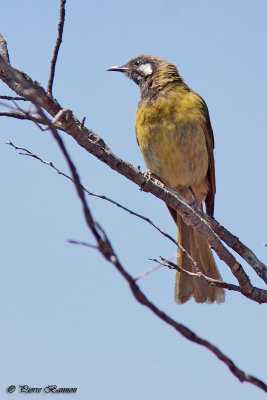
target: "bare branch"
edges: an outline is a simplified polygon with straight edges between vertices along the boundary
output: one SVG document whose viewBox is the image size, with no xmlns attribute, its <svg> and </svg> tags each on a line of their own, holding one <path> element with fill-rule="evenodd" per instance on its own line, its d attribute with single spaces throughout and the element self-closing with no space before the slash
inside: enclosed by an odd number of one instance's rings
<svg viewBox="0 0 267 400">
<path fill-rule="evenodd" d="M 93 218 L 85 197 L 79 177 L 75 167 L 66 149 L 62 140 L 51 122 L 49 122 L 50 129 L 60 148 L 66 160 L 71 171 L 73 180 L 79 197 L 83 207 L 84 216 L 88 227 L 94 236 L 98 245 L 98 249 L 104 257 L 107 260 L 113 264 L 118 271 L 128 283 L 134 296 L 138 302 L 148 308 L 163 321 L 172 327 L 186 338 L 191 341 L 207 348 L 220 360 L 227 365 L 231 372 L 242 382 L 248 382 L 267 392 L 267 385 L 259 379 L 246 373 L 237 367 L 235 363 L 215 346 L 208 341 L 200 337 L 184 325 L 174 320 L 153 304 L 140 289 L 135 280 L 123 267 L 114 251 L 106 234 L 102 228 Z M 38 110 L 41 117 L 45 119 L 45 115 L 40 107 Z"/>
<path fill-rule="evenodd" d="M 28 101 L 28 100 L 22 97 L 18 97 L 6 96 L 2 95 L 4 96 L 0 96 L 0 99 L 4 100 L 13 101 Z"/>
<path fill-rule="evenodd" d="M 0 105 L 2 105 L 5 107 L 10 109 L 12 111 L 0 111 L 0 117 L 3 116 L 23 120 L 28 120 L 33 122 L 43 131 L 47 130 L 47 126 L 46 128 L 42 128 L 39 124 L 44 124 L 45 126 L 45 121 L 41 119 L 39 115 L 33 114 L 28 111 L 23 110 L 21 107 L 19 107 L 15 100 L 16 100 L 15 96 L 14 98 L 10 98 L 10 99 L 14 104 L 17 110 L 13 109 L 15 108 L 13 107 L 8 104 L 7 104 L 0 102 Z M 55 121 L 54 125 L 57 129 L 62 130 L 62 128 L 61 124 Z M 30 100 L 24 99 L 28 101 Z M 15 147 L 17 146 L 12 146 Z"/>
<path fill-rule="evenodd" d="M 5 61 L 9 64 L 10 64 L 9 53 L 8 54 L 7 44 L 5 40 L 1 34 L 0 35 L 0 47 L 2 56 Z"/>
<path fill-rule="evenodd" d="M 0 116 L 10 117 L 13 118 L 23 120 L 28 120 L 42 124 L 44 124 L 44 121 L 41 120 L 40 116 L 34 115 L 32 114 L 15 111 L 0 111 Z"/>
<path fill-rule="evenodd" d="M 198 213 L 201 217 L 206 219 L 214 231 L 224 242 L 244 259 L 254 270 L 261 279 L 267 284 L 267 269 L 265 264 L 259 260 L 253 252 L 239 240 L 239 238 L 233 235 L 228 231 L 213 218 L 207 215 L 200 210 L 198 210 Z"/>
<path fill-rule="evenodd" d="M 196 271 L 198 272 L 191 272 L 184 269 L 178 265 L 173 263 L 172 262 L 161 257 L 161 262 L 155 259 L 151 259 L 151 261 L 158 263 L 160 265 L 165 266 L 173 270 L 175 270 L 183 273 L 189 276 L 205 280 L 209 285 L 223 288 L 234 291 L 241 292 L 241 288 L 239 286 L 228 283 L 218 280 L 216 280 L 205 275 L 199 270 Z"/>
<path fill-rule="evenodd" d="M 161 182 L 153 178 L 145 178 L 141 172 L 136 168 L 114 155 L 101 138 L 88 129 L 82 126 L 81 122 L 69 112 L 67 118 L 62 117 L 59 121 L 64 131 L 69 134 L 83 147 L 89 152 L 112 168 L 138 185 L 144 190 L 153 194 L 178 212 L 196 231 L 202 235 L 216 252 L 220 259 L 224 261 L 230 268 L 233 274 L 237 279 L 240 285 L 242 293 L 247 297 L 254 301 L 261 303 L 267 302 L 267 291 L 258 289 L 253 287 L 248 276 L 243 269 L 241 265 L 221 242 L 218 236 L 212 229 L 207 221 L 208 220 L 206 216 L 201 217 L 200 213 L 191 208 L 187 201 L 174 191 L 168 188 Z M 38 83 L 32 81 L 26 74 L 14 69 L 9 65 L 0 56 L 0 78 L 12 89 L 19 95 L 28 99 L 40 107 L 44 108 L 48 113 L 54 117 L 62 108 L 52 97 L 48 95 Z M 231 237 L 235 237 L 229 233 L 227 234 Z M 266 274 L 266 284 L 267 282 L 267 272 Z"/>
<path fill-rule="evenodd" d="M 54 78 L 55 72 L 55 68 L 59 51 L 60 46 L 62 42 L 62 38 L 64 25 L 65 17 L 65 6 L 66 0 L 61 0 L 60 3 L 60 16 L 58 26 L 58 37 L 57 37 L 54 49 L 53 56 L 51 61 L 50 72 L 47 88 L 47 92 L 52 96 L 52 89 Z"/>
<path fill-rule="evenodd" d="M 136 281 L 148 276 L 164 266 L 163 263 L 158 262 L 158 265 L 143 272 L 142 272 L 133 278 L 135 282 L 136 282 Z M 157 262 L 157 260 L 155 259 L 151 259 L 149 260 Z"/>
<path fill-rule="evenodd" d="M 82 119 L 81 126 L 81 128 L 83 128 L 85 123 L 86 117 L 85 115 Z"/>
<path fill-rule="evenodd" d="M 98 249 L 98 246 L 90 244 L 86 242 L 73 240 L 68 240 L 68 243 L 72 244 L 79 245 L 86 247 L 92 248 L 94 249 Z"/>
</svg>

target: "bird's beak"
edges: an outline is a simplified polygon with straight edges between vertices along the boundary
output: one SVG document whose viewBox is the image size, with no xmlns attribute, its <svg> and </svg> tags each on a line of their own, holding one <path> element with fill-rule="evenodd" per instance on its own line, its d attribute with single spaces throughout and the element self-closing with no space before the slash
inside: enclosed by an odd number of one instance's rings
<svg viewBox="0 0 267 400">
<path fill-rule="evenodd" d="M 106 70 L 108 71 L 112 71 L 125 72 L 128 70 L 128 67 L 122 66 L 114 66 Z"/>
</svg>

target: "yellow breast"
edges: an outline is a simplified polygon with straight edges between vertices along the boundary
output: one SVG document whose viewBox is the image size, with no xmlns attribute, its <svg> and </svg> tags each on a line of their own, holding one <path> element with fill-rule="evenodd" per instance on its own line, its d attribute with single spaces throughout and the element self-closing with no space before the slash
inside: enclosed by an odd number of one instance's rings
<svg viewBox="0 0 267 400">
<path fill-rule="evenodd" d="M 147 168 L 159 177 L 167 185 L 174 188 L 191 186 L 195 184 L 199 184 L 206 176 L 208 167 L 208 155 L 205 135 L 202 128 L 203 120 L 204 116 L 202 115 L 200 98 L 193 91 L 178 91 L 176 87 L 168 89 L 153 101 L 147 99 L 140 102 L 136 116 L 136 132 L 137 140 L 146 164 Z"/>
</svg>

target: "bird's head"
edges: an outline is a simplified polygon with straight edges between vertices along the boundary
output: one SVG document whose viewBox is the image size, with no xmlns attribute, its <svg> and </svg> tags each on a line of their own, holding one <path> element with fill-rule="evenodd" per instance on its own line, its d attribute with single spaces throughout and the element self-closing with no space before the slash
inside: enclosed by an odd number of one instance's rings
<svg viewBox="0 0 267 400">
<path fill-rule="evenodd" d="M 135 82 L 140 88 L 142 92 L 150 88 L 161 88 L 165 86 L 168 82 L 181 79 L 178 73 L 176 66 L 161 58 L 153 56 L 147 55 L 141 55 L 131 59 L 125 64 L 121 66 L 115 66 L 106 70 L 109 71 L 115 71 L 122 72 L 126 76 Z"/>
</svg>

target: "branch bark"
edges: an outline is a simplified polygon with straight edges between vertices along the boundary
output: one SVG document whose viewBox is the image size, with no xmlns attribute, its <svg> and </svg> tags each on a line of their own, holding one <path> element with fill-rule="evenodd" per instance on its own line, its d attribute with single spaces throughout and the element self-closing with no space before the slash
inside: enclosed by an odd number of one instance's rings
<svg viewBox="0 0 267 400">
<path fill-rule="evenodd" d="M 0 47 L 2 56 L 5 61 L 9 64 L 10 64 L 9 53 L 8 54 L 7 44 L 5 40 L 1 34 L 0 35 Z"/>
<path fill-rule="evenodd" d="M 65 6 L 66 0 L 61 0 L 60 3 L 60 16 L 58 26 L 58 37 L 57 37 L 54 49 L 53 56 L 51 62 L 50 73 L 47 87 L 47 91 L 52 97 L 52 89 L 55 73 L 55 68 L 59 51 L 60 46 L 62 42 L 63 31 L 65 18 Z"/>
</svg>

